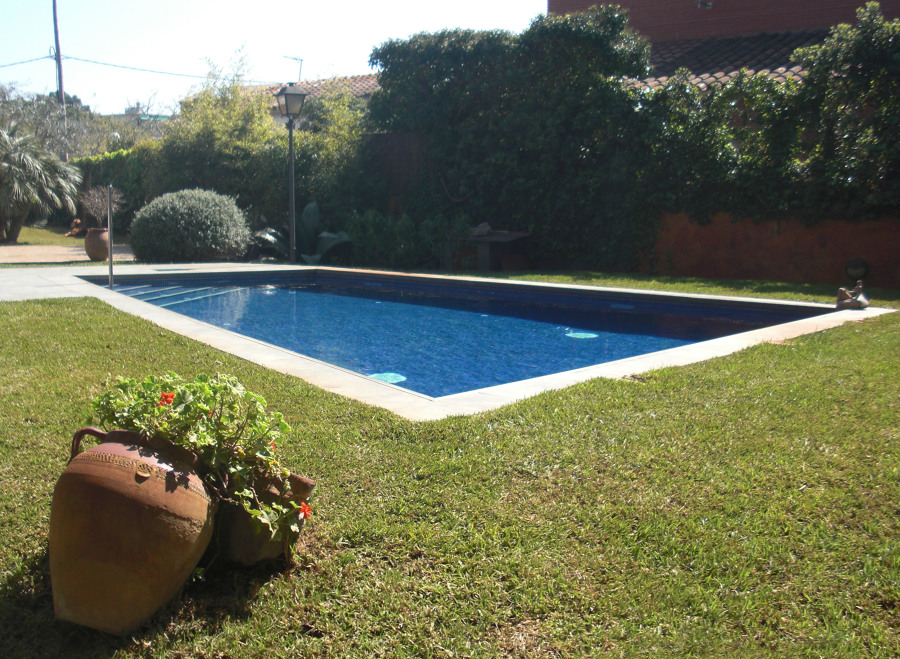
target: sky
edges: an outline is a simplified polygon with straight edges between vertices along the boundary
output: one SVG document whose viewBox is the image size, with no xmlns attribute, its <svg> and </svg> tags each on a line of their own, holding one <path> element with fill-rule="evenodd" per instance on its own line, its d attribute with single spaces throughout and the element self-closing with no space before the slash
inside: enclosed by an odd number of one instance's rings
<svg viewBox="0 0 900 659">
<path fill-rule="evenodd" d="M 101 114 L 117 114 L 138 103 L 152 112 L 165 114 L 177 109 L 177 102 L 202 86 L 211 69 L 233 74 L 241 60 L 247 83 L 281 83 L 374 73 L 367 63 L 373 48 L 387 41 L 406 38 L 414 34 L 455 28 L 524 31 L 534 18 L 547 12 L 547 0 L 382 0 L 373 3 L 360 0 L 331 0 L 257 3 L 239 0 L 57 0 L 64 89 Z M 57 88 L 54 43 L 52 0 L 0 0 L 3 27 L 0 39 L 0 85 L 13 85 L 21 93 L 54 93 Z"/>
</svg>

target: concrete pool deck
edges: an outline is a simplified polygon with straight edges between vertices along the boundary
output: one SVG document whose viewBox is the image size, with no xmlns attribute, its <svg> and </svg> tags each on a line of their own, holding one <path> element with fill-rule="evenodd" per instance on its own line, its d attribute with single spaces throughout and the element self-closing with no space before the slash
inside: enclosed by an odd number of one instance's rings
<svg viewBox="0 0 900 659">
<path fill-rule="evenodd" d="M 760 343 L 781 341 L 894 311 L 883 308 L 835 311 L 823 315 L 644 355 L 483 389 L 436 398 L 432 398 L 199 321 L 84 281 L 83 276 L 106 277 L 109 268 L 105 265 L 0 269 L 0 301 L 20 301 L 37 299 L 95 297 L 117 309 L 145 319 L 159 326 L 273 370 L 296 377 L 331 392 L 389 410 L 410 420 L 421 421 L 489 411 L 545 391 L 563 388 L 595 378 L 622 378 L 669 366 L 680 366 L 730 354 Z M 316 269 L 304 266 L 214 263 L 210 264 L 137 265 L 114 265 L 115 275 L 193 275 L 203 273 L 242 274 Z M 609 291 L 598 287 L 523 282 L 522 286 Z M 678 297 L 758 303 L 758 299 L 697 295 L 684 295 Z M 766 301 L 775 304 L 796 305 L 830 309 L 831 305 Z M 452 277 L 456 280 L 479 282 L 491 281 L 472 277 Z M 438 275 L 426 275 L 431 279 L 444 279 Z M 645 295 L 652 291 L 630 291 Z"/>
</svg>

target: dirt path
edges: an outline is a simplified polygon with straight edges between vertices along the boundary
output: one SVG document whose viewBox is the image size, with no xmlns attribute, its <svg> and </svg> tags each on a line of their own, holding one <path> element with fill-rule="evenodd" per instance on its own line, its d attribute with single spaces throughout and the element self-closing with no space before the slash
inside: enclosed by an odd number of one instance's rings
<svg viewBox="0 0 900 659">
<path fill-rule="evenodd" d="M 57 246 L 53 245 L 0 245 L 0 263 L 71 263 L 90 262 L 82 245 Z M 128 245 L 114 245 L 114 252 L 115 261 L 133 261 L 134 257 Z"/>
</svg>

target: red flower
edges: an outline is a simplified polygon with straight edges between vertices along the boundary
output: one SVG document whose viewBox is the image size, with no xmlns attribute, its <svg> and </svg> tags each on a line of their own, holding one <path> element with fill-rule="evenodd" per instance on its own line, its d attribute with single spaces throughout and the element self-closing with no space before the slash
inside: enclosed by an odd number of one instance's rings
<svg viewBox="0 0 900 659">
<path fill-rule="evenodd" d="M 161 394 L 160 401 L 156 404 L 159 406 L 169 405 L 173 403 L 175 395 L 174 393 L 166 392 Z"/>
<path fill-rule="evenodd" d="M 301 502 L 299 512 L 299 514 L 302 519 L 306 519 L 310 517 L 312 513 L 311 509 L 306 502 Z"/>
<path fill-rule="evenodd" d="M 276 443 L 273 439 L 271 442 L 270 440 L 270 445 L 273 450 L 276 448 Z"/>
</svg>

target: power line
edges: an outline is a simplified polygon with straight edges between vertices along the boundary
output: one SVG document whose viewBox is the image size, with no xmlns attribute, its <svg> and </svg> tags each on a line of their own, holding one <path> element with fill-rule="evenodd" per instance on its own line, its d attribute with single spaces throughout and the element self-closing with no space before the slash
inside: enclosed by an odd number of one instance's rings
<svg viewBox="0 0 900 659">
<path fill-rule="evenodd" d="M 34 62 L 46 59 L 53 59 L 53 55 L 46 55 L 44 56 L 27 60 L 5 64 L 0 65 L 0 68 L 5 68 Z"/>
<path fill-rule="evenodd" d="M 206 79 L 207 76 L 201 76 L 188 74 L 168 72 L 128 66 L 108 63 L 70 56 L 64 56 L 63 59 L 71 60 L 98 65 L 143 72 L 161 75 L 166 75 L 199 79 Z"/>
<path fill-rule="evenodd" d="M 62 55 L 62 59 L 72 60 L 96 65 L 142 72 L 154 74 L 205 80 L 208 76 L 163 71 L 104 62 L 66 55 Z M 54 55 L 46 55 L 41 57 L 4 64 L 0 64 L 0 68 L 6 68 L 30 63 L 48 59 L 54 59 Z M 251 84 L 269 85 L 282 84 L 283 81 L 268 81 L 247 80 L 242 81 Z"/>
<path fill-rule="evenodd" d="M 70 56 L 63 56 L 63 59 L 72 60 L 97 65 L 142 72 L 160 75 L 165 75 L 205 80 L 209 78 L 206 75 L 202 76 L 197 75 L 162 71 L 104 62 Z M 263 85 L 276 84 L 282 84 L 278 82 L 264 81 L 245 80 L 246 83 Z"/>
</svg>

